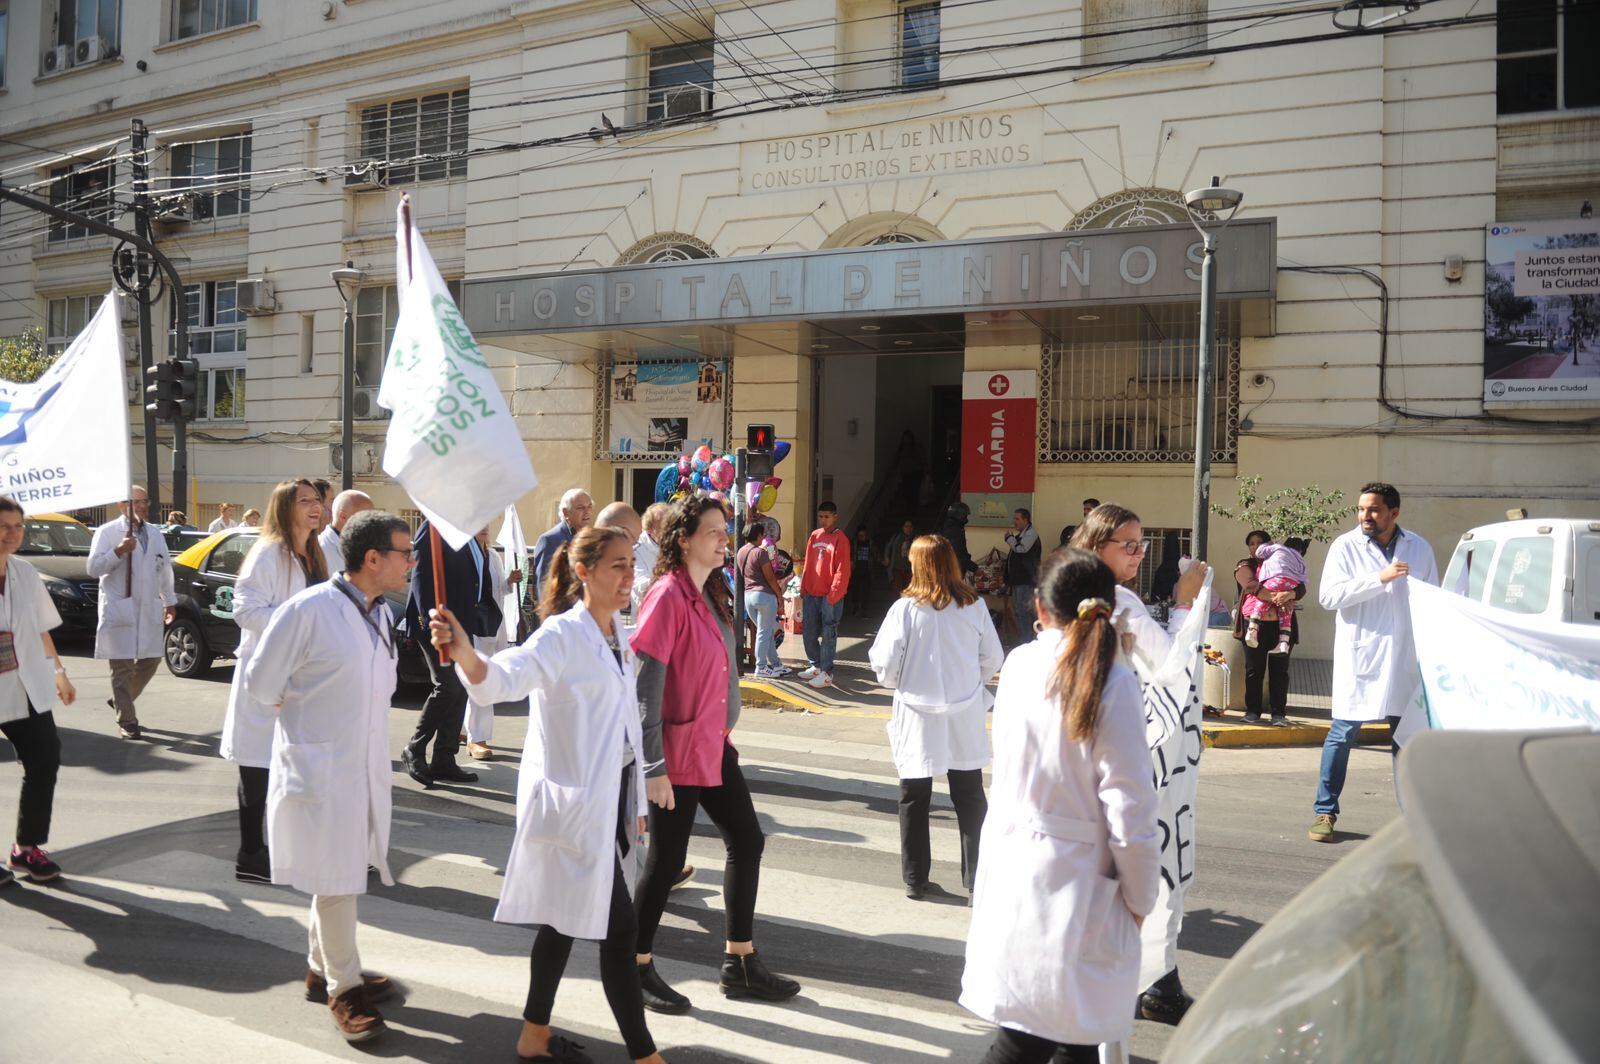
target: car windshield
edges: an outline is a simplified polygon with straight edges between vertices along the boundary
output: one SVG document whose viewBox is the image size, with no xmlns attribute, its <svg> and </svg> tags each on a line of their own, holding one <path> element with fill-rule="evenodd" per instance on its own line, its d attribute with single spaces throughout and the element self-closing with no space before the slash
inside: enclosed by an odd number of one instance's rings
<svg viewBox="0 0 1600 1064">
<path fill-rule="evenodd" d="M 24 523 L 24 540 L 18 553 L 26 555 L 50 555 L 87 556 L 91 551 L 92 535 L 86 527 L 75 522 L 26 519 Z"/>
</svg>

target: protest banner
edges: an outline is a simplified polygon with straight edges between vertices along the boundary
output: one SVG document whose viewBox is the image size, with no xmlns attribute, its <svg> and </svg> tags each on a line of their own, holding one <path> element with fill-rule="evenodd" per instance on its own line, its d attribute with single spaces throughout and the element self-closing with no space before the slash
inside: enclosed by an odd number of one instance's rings
<svg viewBox="0 0 1600 1064">
<path fill-rule="evenodd" d="M 0 492 L 14 498 L 28 514 L 74 510 L 128 499 L 130 492 L 128 405 L 119 307 L 120 293 L 113 287 L 89 323 L 36 382 L 24 384 L 0 381 Z"/>
</svg>

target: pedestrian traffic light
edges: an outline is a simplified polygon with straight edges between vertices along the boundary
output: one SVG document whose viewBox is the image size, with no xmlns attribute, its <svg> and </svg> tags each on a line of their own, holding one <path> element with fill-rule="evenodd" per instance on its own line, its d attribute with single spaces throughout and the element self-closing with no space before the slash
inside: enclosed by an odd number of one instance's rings
<svg viewBox="0 0 1600 1064">
<path fill-rule="evenodd" d="M 744 452 L 742 475 L 744 481 L 764 480 L 772 476 L 775 463 L 773 452 L 775 444 L 775 434 L 773 425 L 763 424 L 752 424 L 747 426 L 747 442 Z"/>
<path fill-rule="evenodd" d="M 775 437 L 774 426 L 765 424 L 752 424 L 747 426 L 747 450 L 751 452 L 769 452 L 774 449 Z"/>
<path fill-rule="evenodd" d="M 199 375 L 198 362 L 192 359 L 172 359 L 171 364 L 174 368 L 173 399 L 177 416 L 189 421 L 195 417 L 198 380 Z"/>
<path fill-rule="evenodd" d="M 145 389 L 147 401 L 145 409 L 161 420 L 172 420 L 176 406 L 176 369 L 171 361 L 160 361 L 146 368 L 145 373 L 148 382 Z"/>
</svg>

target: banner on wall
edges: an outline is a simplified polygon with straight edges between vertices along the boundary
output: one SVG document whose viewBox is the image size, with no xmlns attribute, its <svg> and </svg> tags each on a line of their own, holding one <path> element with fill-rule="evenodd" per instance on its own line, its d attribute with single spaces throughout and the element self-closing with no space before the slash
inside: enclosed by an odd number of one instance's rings
<svg viewBox="0 0 1600 1064">
<path fill-rule="evenodd" d="M 1600 220 L 1571 219 L 1542 222 L 1490 224 L 1486 238 L 1484 301 L 1484 402 L 1486 406 L 1536 404 L 1579 406 L 1600 405 Z"/>
<path fill-rule="evenodd" d="M 1430 727 L 1477 730 L 1529 730 L 1583 727 L 1600 731 L 1600 627 L 1552 621 L 1488 606 L 1452 592 L 1415 582 L 1409 589 L 1409 606 Z"/>
<path fill-rule="evenodd" d="M 612 364 L 608 396 L 608 448 L 618 454 L 667 454 L 673 456 L 694 451 L 701 443 L 720 453 L 723 442 L 728 381 L 725 361 L 673 361 L 669 362 L 619 362 Z"/>
<path fill-rule="evenodd" d="M 1010 524 L 1012 510 L 1020 506 L 1031 507 L 1031 494 L 1035 489 L 1037 449 L 1037 371 L 1030 370 L 965 371 L 962 382 L 962 448 L 960 466 L 960 483 L 963 500 L 971 508 L 973 523 Z"/>
</svg>

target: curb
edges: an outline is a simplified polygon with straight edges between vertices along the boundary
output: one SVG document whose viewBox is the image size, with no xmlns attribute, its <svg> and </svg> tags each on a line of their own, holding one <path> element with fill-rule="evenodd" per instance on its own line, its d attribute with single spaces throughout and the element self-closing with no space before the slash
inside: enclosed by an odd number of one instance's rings
<svg viewBox="0 0 1600 1064">
<path fill-rule="evenodd" d="M 1219 722 L 1209 718 L 1201 727 L 1202 744 L 1208 748 L 1270 748 L 1321 747 L 1324 743 L 1331 724 L 1318 721 L 1299 721 L 1286 728 L 1267 725 Z M 883 720 L 890 719 L 890 713 L 833 706 L 812 700 L 799 693 L 765 682 L 741 678 L 740 685 L 746 706 L 803 712 L 816 715 Z M 1387 744 L 1390 740 L 1390 726 L 1385 722 L 1362 725 L 1358 742 L 1362 744 Z"/>
</svg>

